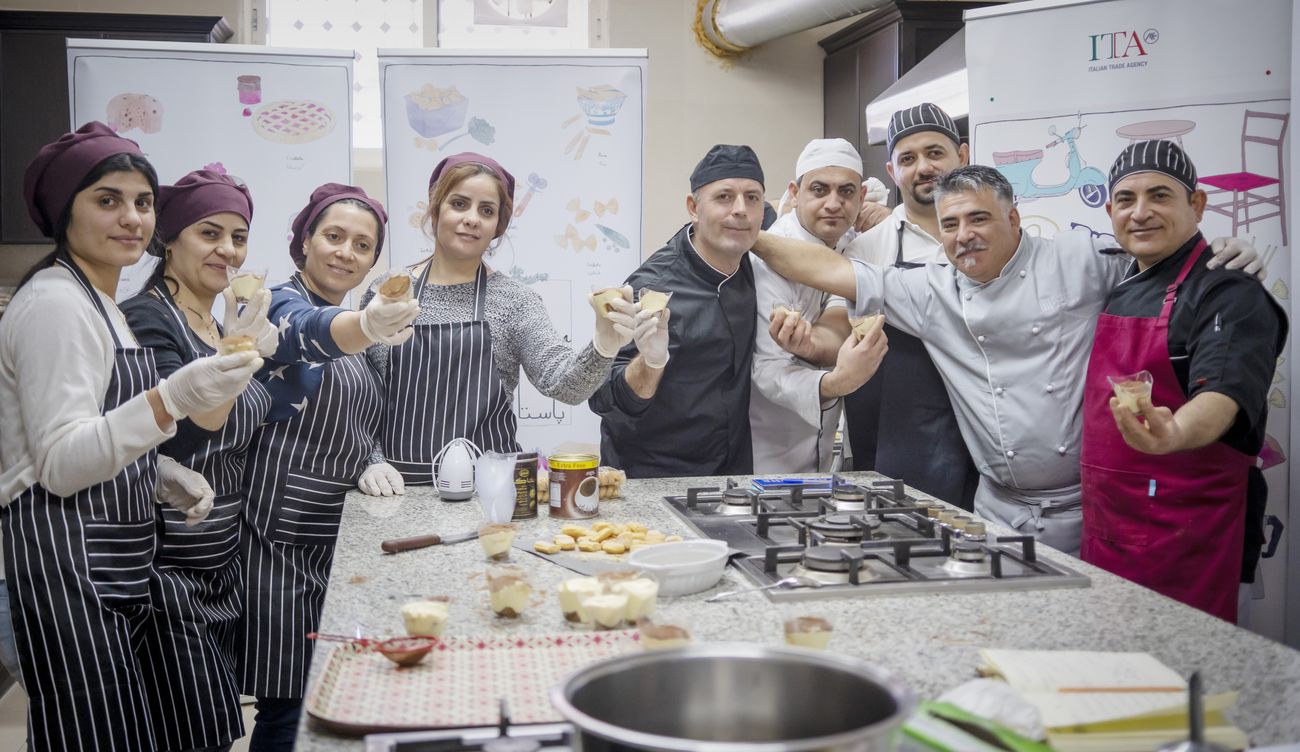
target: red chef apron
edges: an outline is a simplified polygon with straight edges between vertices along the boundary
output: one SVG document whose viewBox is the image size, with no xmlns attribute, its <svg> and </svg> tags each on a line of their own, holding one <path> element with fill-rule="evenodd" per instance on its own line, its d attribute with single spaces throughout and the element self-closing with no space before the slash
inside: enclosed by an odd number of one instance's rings
<svg viewBox="0 0 1300 752">
<path fill-rule="evenodd" d="M 1082 481 L 1083 527 L 1080 556 L 1083 560 L 1235 624 L 1248 469 L 1256 460 L 1218 441 L 1200 449 L 1164 455 L 1148 455 L 1125 444 L 1108 405 L 1113 392 L 1106 376 L 1148 370 L 1153 376 L 1152 403 L 1177 412 L 1187 401 L 1172 367 L 1168 345 L 1168 326 L 1177 291 L 1207 246 L 1203 239 L 1191 253 L 1174 283 L 1167 288 L 1159 318 L 1124 317 L 1100 314 L 1085 383 L 1083 410 Z"/>
</svg>

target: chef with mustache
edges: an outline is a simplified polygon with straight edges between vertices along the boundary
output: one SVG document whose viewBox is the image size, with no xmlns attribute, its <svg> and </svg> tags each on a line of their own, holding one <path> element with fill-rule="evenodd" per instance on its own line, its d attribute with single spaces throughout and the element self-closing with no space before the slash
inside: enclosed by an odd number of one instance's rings
<svg viewBox="0 0 1300 752">
<path fill-rule="evenodd" d="M 1024 533 L 1067 553 L 1078 554 L 1082 527 L 1080 478 L 1081 408 L 1085 373 L 1097 318 L 1110 291 L 1123 279 L 1131 258 L 1083 230 L 1061 233 L 1051 240 L 1023 233 L 1010 184 L 995 168 L 973 165 L 957 168 L 938 179 L 934 193 L 940 236 L 949 265 L 930 264 L 914 269 L 878 266 L 844 258 L 820 247 L 762 234 L 753 251 L 784 277 L 855 300 L 850 317 L 881 309 L 895 327 L 921 340 L 939 372 L 955 409 L 959 428 L 981 477 L 973 502 L 977 515 Z M 1233 267 L 1258 258 L 1246 243 L 1232 239 L 1214 265 L 1234 256 Z"/>
</svg>

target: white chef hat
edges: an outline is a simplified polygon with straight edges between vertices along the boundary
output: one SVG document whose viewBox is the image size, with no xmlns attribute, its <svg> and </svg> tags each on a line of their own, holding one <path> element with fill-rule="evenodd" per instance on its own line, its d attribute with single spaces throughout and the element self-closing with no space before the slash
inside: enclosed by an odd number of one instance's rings
<svg viewBox="0 0 1300 752">
<path fill-rule="evenodd" d="M 795 173 L 796 181 L 809 171 L 825 167 L 840 167 L 848 169 L 862 176 L 863 164 L 860 154 L 847 140 L 840 138 L 831 139 L 814 139 L 807 144 L 797 160 Z"/>
</svg>

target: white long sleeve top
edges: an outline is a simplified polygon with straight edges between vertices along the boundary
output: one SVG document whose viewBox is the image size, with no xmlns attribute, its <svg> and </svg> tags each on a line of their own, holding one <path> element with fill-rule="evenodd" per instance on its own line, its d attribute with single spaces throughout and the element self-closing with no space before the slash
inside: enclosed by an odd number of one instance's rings
<svg viewBox="0 0 1300 752">
<path fill-rule="evenodd" d="M 830 469 L 835 434 L 843 401 L 836 399 L 823 403 L 820 397 L 820 382 L 827 371 L 797 358 L 784 350 L 773 340 L 769 332 L 770 316 L 774 302 L 800 310 L 805 318 L 815 323 L 829 306 L 845 306 L 844 301 L 807 286 L 794 283 L 776 274 L 760 259 L 751 255 L 755 284 L 757 321 L 749 411 L 752 434 L 754 472 L 761 473 L 825 472 Z M 821 240 L 803 228 L 794 211 L 779 218 L 768 230 L 771 234 L 822 244 Z M 842 253 L 852 237 L 847 232 L 835 248 Z"/>
<path fill-rule="evenodd" d="M 6 505 L 37 482 L 54 495 L 67 496 L 116 476 L 124 467 L 175 434 L 175 423 L 166 430 L 159 429 L 144 392 L 103 415 L 103 401 L 110 383 L 115 353 L 115 344 L 104 319 L 71 273 L 61 266 L 41 270 L 17 292 L 0 321 L 0 451 L 0 505 Z M 96 291 L 123 346 L 133 346 L 137 343 L 113 299 Z"/>
</svg>

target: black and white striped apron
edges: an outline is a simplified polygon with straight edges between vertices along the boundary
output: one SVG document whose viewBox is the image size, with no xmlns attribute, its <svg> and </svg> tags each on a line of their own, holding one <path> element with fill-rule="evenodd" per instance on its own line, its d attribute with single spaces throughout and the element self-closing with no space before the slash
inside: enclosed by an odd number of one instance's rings
<svg viewBox="0 0 1300 752">
<path fill-rule="evenodd" d="M 139 662 L 130 637 L 150 610 L 149 585 L 155 546 L 154 516 L 157 450 L 150 450 L 108 481 L 83 490 L 70 497 L 58 497 L 37 484 L 29 488 L 3 509 L 5 571 L 20 664 L 28 695 L 28 749 L 136 752 L 155 749 Z M 121 341 L 106 308 L 84 274 L 70 260 L 57 260 L 74 275 L 101 315 L 115 343 L 114 369 L 103 402 L 103 414 L 158 384 L 152 351 Z"/>
<path fill-rule="evenodd" d="M 235 666 L 234 629 L 242 613 L 243 581 L 239 558 L 239 516 L 244 502 L 241 488 L 248 446 L 271 405 L 271 396 L 260 382 L 252 381 L 236 400 L 221 430 L 210 433 L 191 455 L 173 459 L 203 475 L 215 493 L 214 505 L 206 520 L 188 528 L 185 513 L 160 504 L 155 511 L 159 540 L 151 589 L 153 611 L 136 638 L 140 660 L 148 678 L 146 685 L 158 748 L 166 750 L 202 749 L 228 744 L 245 735 Z M 190 349 L 185 362 L 214 354 L 216 350 L 192 334 L 187 322 L 163 283 L 147 292 L 163 301 L 185 334 Z"/>
<path fill-rule="evenodd" d="M 287 421 L 265 424 L 255 434 L 244 477 L 245 505 L 242 516 L 241 541 L 245 573 L 245 612 L 236 634 L 241 691 L 262 698 L 302 698 L 314 645 L 304 635 L 318 629 L 346 493 L 351 490 L 369 462 L 381 416 L 382 402 L 377 376 L 363 353 L 345 356 L 320 366 L 326 369 L 318 392 L 306 397 L 306 407 Z M 308 301 L 314 298 L 295 277 L 294 283 Z"/>
<path fill-rule="evenodd" d="M 414 324 L 415 335 L 401 346 L 390 349 L 382 445 L 387 462 L 400 472 L 407 484 L 431 484 L 434 457 L 448 443 L 457 438 L 468 438 L 484 451 L 519 452 L 516 436 L 517 422 L 508 393 L 504 390 L 493 358 L 491 329 L 485 318 L 486 269 L 481 263 L 476 276 L 474 320 L 442 324 Z M 416 284 L 415 296 L 419 299 L 428 279 L 428 264 Z"/>
</svg>

